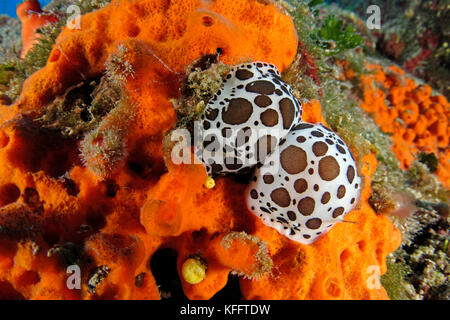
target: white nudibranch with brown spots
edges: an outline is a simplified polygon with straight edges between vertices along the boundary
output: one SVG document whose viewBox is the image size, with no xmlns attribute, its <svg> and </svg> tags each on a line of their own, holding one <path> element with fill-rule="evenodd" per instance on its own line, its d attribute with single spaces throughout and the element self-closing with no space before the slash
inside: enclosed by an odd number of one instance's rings
<svg viewBox="0 0 450 320">
<path fill-rule="evenodd" d="M 209 176 L 220 173 L 232 173 L 241 172 L 252 168 L 258 164 L 248 189 L 247 202 L 249 209 L 267 225 L 278 230 L 282 234 L 293 240 L 306 244 L 310 244 L 327 232 L 347 214 L 356 204 L 359 197 L 361 180 L 357 173 L 356 164 L 347 146 L 335 133 L 321 125 L 317 125 L 301 122 L 302 106 L 289 85 L 283 82 L 278 71 L 274 65 L 262 62 L 254 62 L 234 66 L 226 77 L 216 95 L 208 102 L 198 132 L 201 143 L 195 146 L 196 154 L 203 163 Z"/>
<path fill-rule="evenodd" d="M 248 189 L 247 203 L 250 210 L 262 220 L 264 224 L 276 229 L 282 234 L 295 241 L 306 244 L 312 243 L 319 237 L 327 232 L 337 223 L 343 221 L 343 217 L 354 207 L 358 200 L 360 192 L 361 179 L 357 174 L 356 164 L 346 144 L 332 131 L 320 124 L 299 123 L 288 135 L 265 161 L 262 167 L 256 169 Z"/>
<path fill-rule="evenodd" d="M 277 69 L 274 65 L 263 62 L 253 62 L 234 66 L 224 80 L 220 89 L 215 96 L 208 101 L 199 130 L 195 133 L 200 135 L 199 144 L 195 146 L 195 152 L 198 158 L 203 162 L 208 174 L 243 172 L 251 168 L 266 157 L 301 119 L 302 107 L 289 85 L 283 82 Z"/>
</svg>

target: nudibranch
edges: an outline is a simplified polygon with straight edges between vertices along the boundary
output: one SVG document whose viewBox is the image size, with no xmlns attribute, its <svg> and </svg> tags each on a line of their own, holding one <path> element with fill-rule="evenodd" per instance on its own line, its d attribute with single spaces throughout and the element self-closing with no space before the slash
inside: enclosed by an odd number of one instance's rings
<svg viewBox="0 0 450 320">
<path fill-rule="evenodd" d="M 250 210 L 262 220 L 264 224 L 276 229 L 282 234 L 295 241 L 305 244 L 311 244 L 319 237 L 327 232 L 337 223 L 356 205 L 360 193 L 361 179 L 357 174 L 357 167 L 348 147 L 334 132 L 320 124 L 311 124 L 303 122 L 297 125 L 280 145 L 265 161 L 262 167 L 257 168 L 248 188 L 247 203 Z"/>
<path fill-rule="evenodd" d="M 221 173 L 232 173 L 245 171 L 263 160 L 278 144 L 301 119 L 302 111 L 302 105 L 296 97 L 288 84 L 284 83 L 277 68 L 272 64 L 261 62 L 252 62 L 233 66 L 223 82 L 220 89 L 208 102 L 201 120 L 200 133 L 202 142 L 196 145 L 196 154 L 203 162 L 209 175 Z"/>
<path fill-rule="evenodd" d="M 201 136 L 195 145 L 196 155 L 203 163 L 209 176 L 222 173 L 239 173 L 256 167 L 248 189 L 247 198 L 247 207 L 267 225 L 278 230 L 282 234 L 295 241 L 306 244 L 312 243 L 320 236 L 326 233 L 348 213 L 356 204 L 359 197 L 361 180 L 357 173 L 357 167 L 349 149 L 342 139 L 332 131 L 321 124 L 312 124 L 301 121 L 302 105 L 288 84 L 283 81 L 275 65 L 263 62 L 245 63 L 232 67 L 215 96 L 209 100 L 201 119 L 200 130 L 195 132 Z"/>
</svg>

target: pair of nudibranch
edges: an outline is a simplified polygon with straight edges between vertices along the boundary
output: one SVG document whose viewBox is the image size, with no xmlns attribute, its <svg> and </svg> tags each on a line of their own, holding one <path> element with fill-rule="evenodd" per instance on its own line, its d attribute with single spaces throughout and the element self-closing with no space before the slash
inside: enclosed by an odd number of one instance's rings
<svg viewBox="0 0 450 320">
<path fill-rule="evenodd" d="M 267 225 L 274 228 L 291 239 L 308 245 L 328 231 L 346 215 L 355 205 L 359 196 L 361 180 L 357 173 L 356 164 L 347 146 L 334 132 L 320 124 L 312 124 L 301 121 L 302 105 L 288 84 L 283 81 L 275 65 L 262 62 L 253 62 L 234 66 L 224 80 L 218 93 L 208 101 L 205 111 L 201 119 L 202 141 L 201 145 L 196 147 L 196 154 L 203 162 L 209 175 L 247 171 L 256 167 L 248 187 L 247 202 L 249 209 Z"/>
</svg>

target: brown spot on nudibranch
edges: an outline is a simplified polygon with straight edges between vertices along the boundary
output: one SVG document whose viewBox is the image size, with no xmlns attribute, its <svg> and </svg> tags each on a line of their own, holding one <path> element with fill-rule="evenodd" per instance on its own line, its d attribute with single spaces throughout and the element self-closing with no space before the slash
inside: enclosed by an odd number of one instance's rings
<svg viewBox="0 0 450 320">
<path fill-rule="evenodd" d="M 287 214 L 288 218 L 292 221 L 295 221 L 297 218 L 296 214 L 294 214 L 296 213 L 292 211 L 288 211 Z"/>
<path fill-rule="evenodd" d="M 325 192 L 322 196 L 321 201 L 322 204 L 324 204 L 328 203 L 331 198 L 331 194 L 329 192 Z"/>
<path fill-rule="evenodd" d="M 297 207 L 300 213 L 305 216 L 308 216 L 312 214 L 314 210 L 315 206 L 315 202 L 313 198 L 310 197 L 306 197 L 300 200 Z"/>
<path fill-rule="evenodd" d="M 346 154 L 346 153 L 345 149 L 341 146 L 340 145 L 336 145 L 337 150 L 342 154 Z"/>
<path fill-rule="evenodd" d="M 236 78 L 238 78 L 240 80 L 246 80 L 252 77 L 253 77 L 254 74 L 250 71 L 245 69 L 240 69 L 236 71 Z"/>
<path fill-rule="evenodd" d="M 253 108 L 251 103 L 247 99 L 241 98 L 235 98 L 230 100 L 228 107 L 222 111 L 222 118 L 225 123 L 233 125 L 241 124 L 245 122 L 249 119 L 253 112 Z"/>
<path fill-rule="evenodd" d="M 208 109 L 205 114 L 206 118 L 212 121 L 216 119 L 219 112 L 219 110 L 217 109 Z"/>
<path fill-rule="evenodd" d="M 344 209 L 343 207 L 339 207 L 337 208 L 333 211 L 332 216 L 334 218 L 336 218 L 344 213 Z"/>
<path fill-rule="evenodd" d="M 347 170 L 347 178 L 350 184 L 351 183 L 352 183 L 355 176 L 355 170 L 353 166 L 349 166 Z"/>
<path fill-rule="evenodd" d="M 272 184 L 274 181 L 274 176 L 270 174 L 265 174 L 263 177 L 263 181 L 267 184 Z"/>
<path fill-rule="evenodd" d="M 335 179 L 339 174 L 340 172 L 340 168 L 339 164 L 335 158 L 331 156 L 329 156 L 322 158 L 319 162 L 319 174 L 322 179 L 326 181 L 331 181 Z"/>
<path fill-rule="evenodd" d="M 311 229 L 317 229 L 321 226 L 322 222 L 322 220 L 318 218 L 311 218 L 313 219 L 309 219 L 306 223 L 306 226 Z"/>
<path fill-rule="evenodd" d="M 273 201 L 278 205 L 281 207 L 285 207 L 289 206 L 291 199 L 288 191 L 284 188 L 279 188 L 272 191 L 270 196 L 272 200 Z"/>
<path fill-rule="evenodd" d="M 324 135 L 324 134 L 318 131 L 312 131 L 311 134 L 312 136 L 317 137 L 323 137 Z"/>
<path fill-rule="evenodd" d="M 254 101 L 256 105 L 262 108 L 264 108 L 272 104 L 272 100 L 266 95 L 257 95 L 259 96 L 255 97 Z"/>
<path fill-rule="evenodd" d="M 302 193 L 306 191 L 308 187 L 308 184 L 306 180 L 302 178 L 298 179 L 297 179 L 294 184 L 294 189 L 295 189 L 297 193 Z"/>
<path fill-rule="evenodd" d="M 246 85 L 245 90 L 246 88 L 246 91 L 260 94 L 264 94 L 268 95 L 273 94 L 275 90 L 275 86 L 272 82 L 264 80 L 258 80 L 250 83 Z"/>
<path fill-rule="evenodd" d="M 340 185 L 337 192 L 337 196 L 340 200 L 341 199 L 345 196 L 346 190 L 345 186 L 344 185 Z"/>
<path fill-rule="evenodd" d="M 302 123 L 300 124 L 299 124 L 292 129 L 295 130 L 300 130 L 312 128 L 314 127 L 314 125 L 306 123 Z"/>
<path fill-rule="evenodd" d="M 262 122 L 265 126 L 271 127 L 275 126 L 278 122 L 278 113 L 273 109 L 268 109 L 261 114 L 260 118 Z"/>
<path fill-rule="evenodd" d="M 312 147 L 312 149 L 315 155 L 318 156 L 322 156 L 326 154 L 328 150 L 328 145 L 325 143 L 321 141 L 317 142 L 315 142 Z"/>
<path fill-rule="evenodd" d="M 302 149 L 298 147 L 291 145 L 281 152 L 280 159 L 281 165 L 286 172 L 290 174 L 297 174 L 305 170 L 307 166 L 307 156 L 306 152 Z"/>
<path fill-rule="evenodd" d="M 295 109 L 294 105 L 291 100 L 287 98 L 283 98 L 279 103 L 281 115 L 282 115 L 283 123 L 283 128 L 285 129 L 289 129 L 292 124 L 294 120 L 295 114 Z"/>
</svg>

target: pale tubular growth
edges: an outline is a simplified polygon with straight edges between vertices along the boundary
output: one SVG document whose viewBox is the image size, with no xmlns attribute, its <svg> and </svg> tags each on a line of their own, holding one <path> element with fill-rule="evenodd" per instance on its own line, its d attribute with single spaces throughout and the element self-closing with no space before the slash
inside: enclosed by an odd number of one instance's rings
<svg viewBox="0 0 450 320">
<path fill-rule="evenodd" d="M 256 245 L 258 248 L 258 250 L 254 257 L 255 263 L 252 267 L 250 272 L 242 270 L 234 269 L 231 273 L 242 277 L 246 279 L 258 279 L 266 275 L 271 275 L 274 264 L 269 252 L 267 245 L 267 243 L 261 240 L 256 236 L 250 235 L 243 231 L 241 232 L 237 232 L 233 231 L 225 235 L 222 239 L 221 244 L 225 249 L 229 249 L 234 241 L 240 241 L 244 243 L 248 243 L 250 245 Z"/>
<path fill-rule="evenodd" d="M 134 116 L 134 106 L 124 95 L 116 107 L 103 119 L 98 128 L 91 131 L 85 136 L 80 145 L 81 156 L 83 162 L 94 174 L 103 179 L 109 176 L 122 166 L 128 154 L 126 147 L 127 146 L 126 135 L 130 122 Z"/>
<path fill-rule="evenodd" d="M 117 47 L 117 52 L 112 54 L 105 63 L 105 77 L 115 86 L 121 91 L 121 99 L 115 103 L 115 107 L 105 116 L 97 128 L 86 134 L 80 145 L 81 159 L 88 169 L 101 179 L 107 178 L 123 165 L 128 154 L 126 149 L 127 145 L 126 137 L 130 122 L 134 117 L 134 105 L 127 96 L 124 85 L 129 77 L 134 78 L 134 71 L 132 65 L 126 58 L 128 50 L 122 43 Z"/>
<path fill-rule="evenodd" d="M 172 140 L 174 131 L 176 130 L 189 128 L 194 121 L 200 118 L 204 111 L 207 101 L 215 95 L 219 90 L 223 80 L 230 70 L 231 67 L 219 61 L 213 61 L 204 69 L 197 67 L 197 65 L 202 65 L 204 58 L 199 58 L 191 63 L 186 69 L 185 81 L 181 88 L 182 96 L 177 99 L 171 99 L 171 102 L 177 114 L 178 119 L 177 123 L 173 129 L 166 132 L 163 138 L 163 146 L 164 160 L 167 167 L 173 166 L 172 159 L 172 151 L 174 147 L 178 142 Z M 191 145 L 190 140 L 188 145 Z M 213 182 L 209 180 L 209 183 Z"/>
<path fill-rule="evenodd" d="M 126 145 L 121 128 L 113 127 L 114 128 L 102 129 L 95 129 L 87 134 L 81 143 L 81 154 L 83 163 L 97 176 L 102 179 L 106 178 L 116 169 L 121 166 L 127 155 Z"/>
<path fill-rule="evenodd" d="M 218 64 L 214 64 L 209 68 L 205 70 L 201 70 L 200 68 L 195 68 L 189 75 L 187 81 L 189 88 L 193 90 L 195 97 L 206 100 L 215 95 L 219 90 L 221 86 L 223 79 L 230 70 L 229 66 L 228 66 L 221 62 L 216 63 Z"/>
<path fill-rule="evenodd" d="M 124 82 L 129 78 L 134 78 L 134 71 L 133 67 L 130 62 L 126 58 L 128 53 L 128 49 L 125 45 L 121 44 L 117 47 L 117 51 L 114 53 L 112 53 L 105 63 L 106 71 L 105 69 L 105 74 L 108 79 L 112 81 L 114 80 Z"/>
<path fill-rule="evenodd" d="M 91 171 L 100 178 L 104 179 L 111 175 L 117 169 L 122 166 L 124 161 L 128 154 L 126 148 L 126 134 L 129 121 L 133 114 L 132 110 L 132 106 L 127 99 L 123 98 L 113 110 L 105 117 L 97 128 L 86 134 L 80 145 L 81 157 L 83 162 L 88 168 Z"/>
</svg>

